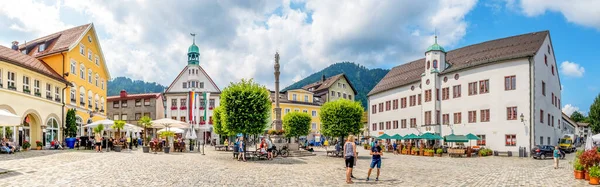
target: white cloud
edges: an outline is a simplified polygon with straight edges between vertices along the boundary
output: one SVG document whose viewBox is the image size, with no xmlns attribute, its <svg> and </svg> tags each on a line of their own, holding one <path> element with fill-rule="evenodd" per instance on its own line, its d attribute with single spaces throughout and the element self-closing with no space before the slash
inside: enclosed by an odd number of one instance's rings
<svg viewBox="0 0 600 187">
<path fill-rule="evenodd" d="M 585 71 L 584 67 L 582 67 L 578 64 L 573 62 L 565 61 L 561 63 L 560 68 L 561 73 L 567 76 L 576 77 L 581 77 L 584 75 Z"/>
<path fill-rule="evenodd" d="M 559 12 L 564 15 L 567 20 L 574 23 L 590 27 L 593 27 L 600 30 L 600 12 L 598 8 L 600 7 L 600 1 L 596 0 L 576 0 L 578 1 L 570 0 L 520 0 L 519 4 L 522 11 L 525 15 L 530 16 L 534 16 L 543 15 L 547 11 Z M 514 5 L 514 0 L 509 0 L 507 4 L 510 5 Z"/>
<path fill-rule="evenodd" d="M 127 1 L 80 1 L 66 0 L 64 4 L 48 4 L 13 1 L 12 12 L 19 11 L 16 16 L 9 17 L 17 24 L 12 28 L 24 32 L 47 33 L 64 29 L 68 24 L 81 25 L 81 19 L 95 24 L 112 77 L 123 76 L 169 85 L 187 63 L 186 53 L 191 41 L 190 32 L 197 33 L 196 39 L 201 55 L 200 64 L 222 89 L 230 82 L 245 78 L 252 78 L 273 88 L 273 56 L 276 50 L 280 51 L 282 67 L 281 83 L 284 87 L 333 63 L 343 61 L 353 61 L 368 67 L 396 66 L 421 57 L 424 50 L 433 43 L 433 31 L 437 30 L 438 42 L 449 50 L 465 35 L 468 25 L 463 17 L 475 7 L 476 0 L 461 1 L 445 0 L 425 3 L 416 1 L 346 1 L 342 4 L 336 1 L 307 0 L 259 1 L 244 4 L 237 1 L 157 1 L 153 2 Z M 32 10 L 21 8 L 31 6 L 45 13 L 35 16 L 26 15 Z M 78 22 L 61 15 L 65 10 L 75 12 Z M 290 6 L 290 2 L 305 6 L 300 9 Z M 0 19 L 7 14 L 0 11 Z M 8 9 L 0 5 L 1 10 Z"/>
<path fill-rule="evenodd" d="M 562 112 L 566 114 L 567 116 L 571 116 L 572 113 L 576 111 L 582 112 L 579 109 L 579 107 L 574 106 L 570 104 L 566 104 L 562 109 Z"/>
</svg>

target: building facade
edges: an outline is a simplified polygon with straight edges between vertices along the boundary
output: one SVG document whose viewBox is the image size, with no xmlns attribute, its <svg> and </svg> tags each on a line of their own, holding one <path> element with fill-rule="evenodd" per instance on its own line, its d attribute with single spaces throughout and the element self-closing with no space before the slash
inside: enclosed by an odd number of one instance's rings
<svg viewBox="0 0 600 187">
<path fill-rule="evenodd" d="M 52 69 L 65 79 L 70 82 L 71 86 L 64 90 L 65 105 L 64 114 L 61 118 L 64 119 L 67 109 L 76 109 L 76 119 L 78 126 L 77 136 L 81 136 L 87 134 L 87 129 L 81 126 L 99 120 L 106 119 L 106 112 L 105 103 L 107 95 L 106 81 L 110 79 L 110 75 L 106 65 L 104 56 L 93 24 L 90 23 L 45 36 L 37 39 L 31 40 L 19 46 L 19 50 L 23 53 L 43 61 Z"/>
<path fill-rule="evenodd" d="M 284 119 L 286 114 L 294 111 L 299 112 L 308 113 L 312 117 L 311 124 L 311 129 L 310 133 L 307 137 L 308 140 L 314 140 L 316 136 L 320 136 L 321 123 L 319 116 L 320 108 L 322 104 L 320 98 L 314 97 L 312 92 L 302 89 L 295 89 L 280 93 L 279 96 L 280 106 L 282 110 L 282 119 Z M 271 91 L 272 108 L 275 108 L 275 92 Z M 271 116 L 273 121 L 275 119 L 275 114 L 273 109 Z M 271 125 L 271 129 L 275 129 L 275 127 Z"/>
<path fill-rule="evenodd" d="M 186 122 L 193 125 L 202 132 L 198 137 L 200 141 L 209 140 L 215 140 L 220 141 L 218 135 L 214 134 L 212 117 L 214 108 L 219 106 L 221 90 L 217 86 L 210 77 L 199 64 L 199 58 L 200 56 L 199 49 L 194 43 L 188 48 L 188 63 L 166 90 L 164 94 L 166 101 L 166 117 L 169 118 Z"/>
<path fill-rule="evenodd" d="M 0 45 L 0 108 L 21 117 L 21 124 L 15 124 L 11 127 L 0 127 L 0 135 L 22 146 L 25 141 L 31 142 L 32 148 L 37 147 L 36 141 L 40 141 L 45 145 L 49 145 L 49 143 L 55 139 L 62 139 L 62 134 L 63 118 L 61 117 L 63 108 L 62 103 L 63 98 L 62 91 L 68 86 L 69 82 L 56 72 L 50 68 L 44 62 L 32 57 L 21 53 L 18 49 L 18 42 L 13 42 L 12 49 Z"/>
<path fill-rule="evenodd" d="M 369 120 L 371 135 L 379 135 L 385 133 L 390 135 L 399 134 L 403 136 L 413 133 L 418 134 L 429 132 L 444 136 L 451 134 L 464 135 L 471 133 L 481 138 L 476 144 L 500 151 L 517 151 L 521 147 L 526 147 L 530 151 L 533 145 L 544 144 L 555 145 L 562 135 L 559 128 L 562 114 L 560 104 L 561 94 L 560 81 L 549 32 L 543 31 L 489 41 L 457 49 L 447 52 L 436 42 L 425 51 L 424 58 L 395 67 L 368 93 L 370 110 Z"/>
<path fill-rule="evenodd" d="M 575 130 L 575 134 L 584 139 L 584 140 L 588 138 L 586 137 L 591 137 L 592 135 L 591 128 L 590 130 L 589 123 L 585 123 L 579 122 L 580 123 L 575 123 L 577 124 L 577 128 Z"/>
<path fill-rule="evenodd" d="M 164 108 L 162 94 L 160 93 L 131 94 L 127 94 L 126 90 L 122 90 L 118 96 L 109 96 L 106 101 L 112 106 L 108 106 L 107 114 L 109 119 L 116 120 L 122 120 L 126 122 L 126 123 L 138 125 L 138 122 L 142 116 L 147 116 L 153 120 L 160 119 L 164 118 Z"/>
<path fill-rule="evenodd" d="M 326 79 L 324 74 L 321 79 L 317 82 L 304 86 L 303 89 L 307 90 L 314 93 L 314 97 L 319 97 L 321 101 L 326 102 L 330 101 L 334 101 L 338 99 L 344 99 L 355 100 L 357 92 L 346 76 L 343 73 L 327 78 Z"/>
<path fill-rule="evenodd" d="M 577 123 L 571 120 L 570 117 L 563 113 L 562 114 L 562 118 L 561 123 L 563 124 L 560 124 L 559 128 L 561 128 L 561 132 L 564 134 L 575 134 L 575 130 L 577 125 Z"/>
</svg>

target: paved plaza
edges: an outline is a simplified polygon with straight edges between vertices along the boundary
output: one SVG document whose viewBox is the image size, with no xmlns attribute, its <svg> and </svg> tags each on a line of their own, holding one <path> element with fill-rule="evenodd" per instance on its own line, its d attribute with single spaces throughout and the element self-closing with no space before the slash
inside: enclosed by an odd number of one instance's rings
<svg viewBox="0 0 600 187">
<path fill-rule="evenodd" d="M 273 161 L 259 161 L 239 162 L 232 160 L 231 152 L 216 151 L 207 147 L 205 156 L 197 153 L 145 154 L 141 150 L 120 153 L 112 152 L 97 153 L 92 151 L 79 151 L 75 150 L 59 151 L 49 150 L 24 152 L 13 155 L 0 155 L 0 186 L 171 186 L 352 186 L 345 184 L 345 171 L 343 159 L 324 156 L 324 150 L 317 150 L 317 156 L 297 158 L 278 158 Z M 574 154 L 569 154 L 565 160 L 561 160 L 560 169 L 556 170 L 552 169 L 552 160 L 537 160 L 520 158 L 496 157 L 475 158 L 423 157 L 386 154 L 383 158 L 381 181 L 365 181 L 370 160 L 367 151 L 361 149 L 359 154 L 360 158 L 354 172 L 358 179 L 354 180 L 356 186 L 378 185 L 383 186 L 586 186 L 587 182 L 574 180 L 572 167 L 569 161 L 573 159 Z"/>
</svg>

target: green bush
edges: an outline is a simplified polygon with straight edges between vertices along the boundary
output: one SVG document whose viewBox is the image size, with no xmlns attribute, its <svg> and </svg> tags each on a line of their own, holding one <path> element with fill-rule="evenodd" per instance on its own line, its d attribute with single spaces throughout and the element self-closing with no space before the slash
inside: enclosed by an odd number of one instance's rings
<svg viewBox="0 0 600 187">
<path fill-rule="evenodd" d="M 436 152 L 438 154 L 442 154 L 443 152 L 443 150 L 441 149 L 437 149 Z"/>
<path fill-rule="evenodd" d="M 575 170 L 579 171 L 583 171 L 584 169 L 583 165 L 580 164 L 582 163 L 580 163 L 578 158 L 576 158 L 573 162 L 573 166 Z"/>
<path fill-rule="evenodd" d="M 600 166 L 592 166 L 591 168 L 590 166 L 589 172 L 589 176 L 592 177 L 600 177 Z"/>
</svg>

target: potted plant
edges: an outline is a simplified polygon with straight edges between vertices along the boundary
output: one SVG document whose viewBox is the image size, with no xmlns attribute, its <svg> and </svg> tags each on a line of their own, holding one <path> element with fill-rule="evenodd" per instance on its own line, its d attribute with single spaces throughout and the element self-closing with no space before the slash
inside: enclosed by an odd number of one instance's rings
<svg viewBox="0 0 600 187">
<path fill-rule="evenodd" d="M 575 179 L 584 179 L 584 169 L 583 165 L 581 165 L 578 158 L 577 158 L 573 161 L 574 163 L 573 162 L 574 173 Z"/>
<path fill-rule="evenodd" d="M 25 140 L 22 147 L 23 147 L 23 150 L 26 151 L 31 147 L 31 144 L 27 141 Z"/>
<path fill-rule="evenodd" d="M 147 137 L 147 129 L 151 127 L 152 125 L 152 119 L 148 116 L 144 116 L 138 121 L 138 125 L 139 125 L 144 128 L 144 134 L 141 135 L 145 137 L 141 138 L 144 139 L 144 144 L 142 148 L 143 148 L 143 153 L 149 153 L 149 139 L 145 138 Z"/>
<path fill-rule="evenodd" d="M 121 131 L 124 127 L 125 126 L 125 122 L 121 120 L 116 120 L 111 128 L 117 130 L 116 138 L 117 142 L 115 146 L 114 144 L 114 148 L 115 152 L 121 152 L 122 146 L 122 144 L 120 140 Z"/>
<path fill-rule="evenodd" d="M 36 150 L 41 150 L 43 145 L 43 143 L 41 141 L 37 140 L 36 143 L 36 147 L 37 145 Z"/>
<path fill-rule="evenodd" d="M 589 170 L 589 175 L 590 177 L 589 184 L 593 185 L 597 185 L 600 184 L 600 180 L 599 182 L 600 176 L 600 166 L 591 166 Z"/>
<path fill-rule="evenodd" d="M 169 138 L 174 136 L 176 134 L 172 131 L 164 131 L 160 133 L 161 137 L 165 138 L 166 142 L 165 147 L 162 149 L 164 149 L 164 153 L 169 153 L 170 151 L 169 142 Z"/>
<path fill-rule="evenodd" d="M 101 124 L 99 125 L 94 128 L 93 129 L 94 134 L 95 132 L 94 136 L 101 137 L 101 134 L 104 129 L 104 125 Z"/>
<path fill-rule="evenodd" d="M 597 165 L 600 161 L 600 154 L 594 149 L 583 152 L 579 157 L 579 161 L 583 167 L 586 172 L 585 173 L 584 178 L 587 180 L 589 180 L 589 169 L 593 166 Z"/>
<path fill-rule="evenodd" d="M 76 140 L 77 127 L 76 120 L 76 114 L 75 109 L 70 109 L 67 111 L 66 120 L 66 134 L 68 138 L 66 138 L 67 147 L 68 147 L 73 150 Z"/>
<path fill-rule="evenodd" d="M 417 151 L 417 150 L 414 146 L 411 150 L 411 155 L 416 155 Z"/>
<path fill-rule="evenodd" d="M 440 148 L 439 147 L 436 151 L 436 154 L 439 156 L 437 157 L 442 157 L 443 150 Z"/>
<path fill-rule="evenodd" d="M 406 155 L 407 153 L 407 148 L 405 147 L 403 148 L 402 149 L 401 155 L 402 154 Z"/>
</svg>

